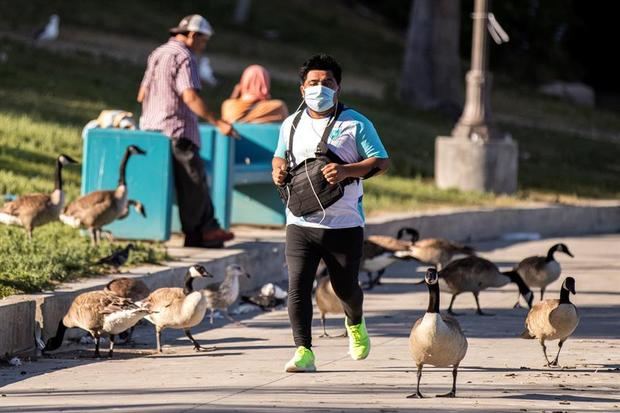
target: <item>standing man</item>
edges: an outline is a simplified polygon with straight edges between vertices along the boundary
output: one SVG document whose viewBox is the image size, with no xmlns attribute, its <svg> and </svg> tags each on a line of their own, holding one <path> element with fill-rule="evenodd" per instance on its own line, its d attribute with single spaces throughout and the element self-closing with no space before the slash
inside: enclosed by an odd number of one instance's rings
<svg viewBox="0 0 620 413">
<path fill-rule="evenodd" d="M 210 196 L 203 162 L 199 155 L 200 141 L 198 126 L 198 116 L 216 126 L 223 135 L 236 136 L 231 124 L 215 117 L 208 109 L 205 103 L 198 93 L 201 87 L 195 55 L 203 52 L 209 39 L 214 34 L 211 26 L 205 18 L 197 14 L 184 17 L 177 27 L 170 29 L 171 36 L 167 42 L 153 51 L 149 57 L 145 74 L 140 87 L 137 99 L 142 104 L 141 129 L 160 131 L 171 139 L 174 176 L 182 228 L 185 235 L 185 246 L 192 247 L 218 248 L 223 246 L 223 242 L 230 240 L 234 237 L 233 233 L 221 229 L 214 215 L 214 209 Z"/>
<path fill-rule="evenodd" d="M 323 167 L 313 179 L 325 179 L 330 185 L 347 182 L 342 198 L 324 209 L 318 195 L 314 193 L 322 209 L 304 216 L 295 216 L 287 207 L 286 253 L 289 275 L 289 289 L 288 310 L 297 351 L 284 368 L 288 372 L 316 371 L 314 354 L 311 349 L 312 287 L 319 261 L 324 260 L 335 292 L 342 302 L 346 315 L 345 324 L 349 338 L 349 354 L 355 360 L 366 359 L 370 350 L 370 341 L 363 316 L 363 293 L 358 283 L 358 274 L 362 252 L 364 217 L 362 205 L 362 184 L 359 178 L 367 178 L 385 171 L 389 164 L 388 155 L 373 125 L 366 117 L 354 110 L 341 105 L 338 98 L 341 90 L 341 66 L 330 56 L 319 54 L 308 59 L 300 69 L 301 93 L 306 107 L 288 117 L 282 124 L 278 145 L 272 162 L 274 183 L 280 187 L 287 182 L 288 167 L 294 167 L 309 158 L 314 158 L 317 147 L 327 129 L 327 148 L 344 163 L 330 163 Z M 292 148 L 288 147 L 292 135 L 294 137 Z"/>
</svg>

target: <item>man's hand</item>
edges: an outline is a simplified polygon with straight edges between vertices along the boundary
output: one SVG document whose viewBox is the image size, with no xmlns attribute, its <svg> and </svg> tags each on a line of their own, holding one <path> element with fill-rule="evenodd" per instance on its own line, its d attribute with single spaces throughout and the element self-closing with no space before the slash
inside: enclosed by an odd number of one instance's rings
<svg viewBox="0 0 620 413">
<path fill-rule="evenodd" d="M 322 173 L 329 184 L 335 184 L 340 182 L 349 177 L 347 169 L 345 165 L 334 163 L 330 163 L 321 169 Z"/>
<path fill-rule="evenodd" d="M 233 128 L 232 124 L 220 119 L 216 121 L 216 126 L 222 134 L 230 137 L 236 139 L 240 139 L 240 137 L 236 130 Z"/>
<path fill-rule="evenodd" d="M 272 177 L 273 181 L 277 186 L 281 186 L 283 185 L 287 175 L 286 166 L 287 165 L 282 165 L 278 168 L 274 168 L 272 171 Z"/>
</svg>

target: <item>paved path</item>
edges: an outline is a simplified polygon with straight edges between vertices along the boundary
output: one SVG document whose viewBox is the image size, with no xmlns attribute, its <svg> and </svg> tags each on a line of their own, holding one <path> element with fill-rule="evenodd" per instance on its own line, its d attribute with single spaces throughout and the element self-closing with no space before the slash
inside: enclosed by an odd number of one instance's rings
<svg viewBox="0 0 620 413">
<path fill-rule="evenodd" d="M 0 412 L 42 412 L 59 410 L 72 412 L 121 411 L 149 412 L 228 411 L 253 412 L 279 411 L 283 412 L 424 411 L 620 411 L 620 265 L 618 258 L 620 235 L 562 239 L 575 255 L 575 259 L 560 257 L 565 273 L 577 279 L 577 295 L 573 298 L 583 316 L 575 336 L 566 342 L 560 360 L 566 369 L 544 368 L 542 352 L 536 341 L 514 338 L 522 330 L 525 309 L 511 310 L 517 289 L 510 287 L 480 294 L 483 308 L 496 314 L 493 318 L 474 315 L 474 301 L 471 295 L 461 295 L 456 302 L 455 309 L 465 312 L 460 321 L 469 340 L 469 350 L 459 374 L 456 399 L 405 399 L 415 385 L 415 368 L 408 355 L 407 338 L 413 321 L 422 315 L 427 303 L 426 287 L 414 285 L 414 266 L 402 264 L 390 269 L 385 285 L 366 295 L 367 320 L 372 337 L 373 349 L 368 360 L 356 362 L 348 358 L 346 339 L 314 339 L 319 372 L 315 374 L 287 374 L 282 372 L 283 364 L 293 354 L 286 311 L 257 314 L 244 320 L 241 327 L 218 320 L 213 328 L 205 321 L 195 331 L 194 337 L 219 347 L 214 353 L 194 353 L 183 335 L 175 331 L 166 331 L 163 336 L 167 345 L 162 356 L 153 354 L 153 332 L 150 326 L 138 329 L 136 348 L 120 350 L 115 360 L 92 360 L 92 349 L 71 347 L 51 358 L 26 363 L 20 367 L 0 367 Z M 543 254 L 556 240 L 549 239 L 507 246 L 496 243 L 477 244 L 481 254 L 508 268 L 525 255 Z M 429 396 L 448 391 L 451 381 L 450 370 L 428 367 L 423 377 L 421 390 Z M 339 334 L 343 322 L 332 316 L 329 330 Z M 557 296 L 560 282 L 555 282 L 548 291 L 550 296 Z M 449 296 L 442 294 L 442 308 L 446 307 Z"/>
</svg>

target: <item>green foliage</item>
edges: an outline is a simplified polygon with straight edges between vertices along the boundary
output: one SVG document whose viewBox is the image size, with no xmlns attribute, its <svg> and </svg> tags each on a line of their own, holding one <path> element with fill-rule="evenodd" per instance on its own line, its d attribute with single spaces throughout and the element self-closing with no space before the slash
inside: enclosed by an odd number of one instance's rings
<svg viewBox="0 0 620 413">
<path fill-rule="evenodd" d="M 403 46 L 401 35 L 386 27 L 352 14 L 341 3 L 329 2 L 330 14 L 303 1 L 270 0 L 270 7 L 253 7 L 249 23 L 243 27 L 234 27 L 230 24 L 234 2 L 217 0 L 204 3 L 202 11 L 215 25 L 216 34 L 209 44 L 209 51 L 225 54 L 250 62 L 267 63 L 292 74 L 306 57 L 318 51 L 325 51 L 337 57 L 344 69 L 342 100 L 373 121 L 391 157 L 392 166 L 388 174 L 365 182 L 365 207 L 370 215 L 387 211 L 399 212 L 450 206 L 494 206 L 511 205 L 524 200 L 548 199 L 554 197 L 620 197 L 619 162 L 620 144 L 587 139 L 589 135 L 563 131 L 600 129 L 617 132 L 620 128 L 617 113 L 586 109 L 541 96 L 518 83 L 496 76 L 492 103 L 502 130 L 507 131 L 518 141 L 521 155 L 519 166 L 520 193 L 514 197 L 497 197 L 493 195 L 437 189 L 432 183 L 435 136 L 449 134 L 455 122 L 435 114 L 413 110 L 394 99 Z M 2 38 L 0 49 L 8 58 L 0 67 L 0 193 L 50 192 L 53 186 L 54 159 L 61 151 L 79 160 L 82 146 L 80 135 L 83 125 L 104 109 L 118 108 L 140 113 L 135 98 L 144 65 L 78 53 L 58 54 Z M 32 292 L 53 287 L 56 283 L 102 272 L 91 263 L 112 251 L 113 246 L 105 242 L 96 249 L 77 231 L 55 222 L 36 230 L 34 243 L 27 243 L 22 229 L 0 226 L 0 297 L 17 292 Z M 18 31 L 39 24 L 53 11 L 62 15 L 62 28 L 72 24 L 106 32 L 132 35 L 164 41 L 166 28 L 176 24 L 180 16 L 196 11 L 193 2 L 136 1 L 132 2 L 58 1 L 35 0 L 16 7 L 0 4 L 0 19 Z M 353 73 L 384 83 L 387 91 L 382 101 L 350 93 L 346 87 Z M 215 110 L 229 94 L 239 77 L 217 73 L 220 84 L 203 92 L 209 106 Z M 272 96 L 285 100 L 292 111 L 301 100 L 296 84 L 273 81 Z M 132 252 L 130 263 L 156 262 L 164 258 L 162 246 L 140 243 L 139 251 Z M 79 194 L 80 166 L 68 166 L 63 173 L 69 201 Z M 502 114 L 540 124 L 540 129 L 506 121 Z M 266 31 L 277 32 L 277 39 L 269 41 Z"/>
<path fill-rule="evenodd" d="M 0 226 L 0 297 L 18 293 L 31 293 L 53 288 L 59 283 L 76 280 L 77 278 L 105 273 L 108 269 L 93 264 L 98 260 L 112 252 L 120 246 L 104 241 L 97 247 L 92 246 L 87 238 L 81 236 L 78 231 L 60 223 L 54 223 L 35 229 L 32 243 L 28 240 L 24 230 L 17 227 Z M 127 265 L 134 265 L 142 263 L 158 263 L 168 258 L 162 245 L 138 242 L 134 242 L 136 250 L 131 251 Z"/>
</svg>

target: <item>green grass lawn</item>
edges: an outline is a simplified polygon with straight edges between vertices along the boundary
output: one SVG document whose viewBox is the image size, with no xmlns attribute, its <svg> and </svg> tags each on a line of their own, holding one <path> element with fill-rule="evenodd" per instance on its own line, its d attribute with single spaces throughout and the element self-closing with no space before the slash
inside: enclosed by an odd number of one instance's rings
<svg viewBox="0 0 620 413">
<path fill-rule="evenodd" d="M 583 136 L 499 123 L 499 127 L 519 142 L 519 192 L 511 197 L 437 189 L 433 184 L 434 140 L 437 135 L 449 135 L 454 122 L 436 114 L 412 110 L 394 98 L 402 51 L 402 37 L 377 23 L 348 15 L 342 5 L 336 5 L 332 18 L 308 8 L 300 1 L 270 0 L 277 8 L 255 7 L 250 23 L 240 30 L 231 26 L 232 3 L 219 0 L 206 3 L 204 12 L 215 24 L 217 34 L 209 45 L 209 50 L 271 62 L 294 71 L 304 58 L 316 51 L 327 51 L 337 56 L 344 68 L 344 102 L 360 111 L 373 121 L 391 156 L 392 167 L 387 175 L 365 182 L 365 204 L 368 215 L 436 208 L 442 206 L 506 206 L 525 201 L 588 198 L 619 198 L 620 144 L 590 140 Z M 58 55 L 3 38 L 0 48 L 9 58 L 0 65 L 0 194 L 21 194 L 34 191 L 50 192 L 53 186 L 54 159 L 61 152 L 81 160 L 81 129 L 86 122 L 96 117 L 102 109 L 120 108 L 140 113 L 135 97 L 144 66 L 80 53 Z M 50 287 L 58 282 L 101 271 L 89 264 L 112 250 L 110 243 L 94 249 L 74 230 L 54 224 L 35 231 L 35 243 L 28 244 L 19 228 L 0 227 L 0 297 L 15 292 L 31 292 Z M 19 19 L 13 20 L 14 8 L 0 5 L 0 21 L 21 22 L 14 27 L 19 30 L 39 22 L 53 10 L 59 10 L 64 24 L 83 25 L 94 29 L 163 40 L 162 28 L 168 27 L 195 7 L 192 2 L 122 2 L 112 0 L 100 14 L 92 12 L 101 4 L 92 0 L 49 3 L 37 0 L 26 4 L 19 11 Z M 535 91 L 502 79 L 497 81 L 492 100 L 495 113 L 506 113 L 570 128 L 594 128 L 617 133 L 620 129 L 618 114 L 602 110 L 585 109 L 538 95 Z M 387 86 L 386 98 L 380 100 L 346 93 L 346 78 L 350 72 L 377 79 Z M 218 74 L 219 86 L 205 89 L 203 94 L 211 107 L 217 110 L 221 101 L 227 97 L 238 77 Z M 300 101 L 297 86 L 275 81 L 271 95 L 285 100 L 293 110 Z M 152 262 L 162 258 L 164 253 L 158 245 L 142 244 L 138 253 L 132 255 L 132 262 Z M 64 173 L 69 201 L 79 195 L 80 167 L 69 166 Z M 265 39 L 264 30 L 277 30 L 278 40 Z"/>
</svg>

